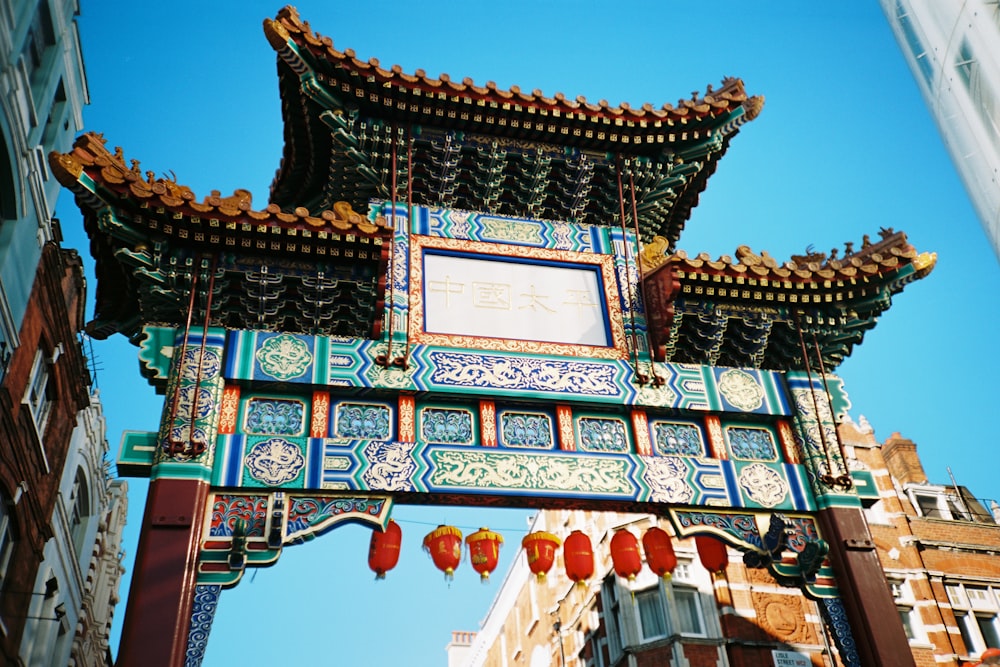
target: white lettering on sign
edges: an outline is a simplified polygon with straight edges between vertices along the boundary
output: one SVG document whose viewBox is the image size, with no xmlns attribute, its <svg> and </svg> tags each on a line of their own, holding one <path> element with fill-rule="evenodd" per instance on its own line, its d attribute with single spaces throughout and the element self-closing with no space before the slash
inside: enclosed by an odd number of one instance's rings
<svg viewBox="0 0 1000 667">
<path fill-rule="evenodd" d="M 812 662 L 806 654 L 797 652 L 778 650 L 772 650 L 772 654 L 775 667 L 812 667 Z"/>
<path fill-rule="evenodd" d="M 597 266 L 551 262 L 514 261 L 435 252 L 424 252 L 424 330 L 429 333 L 599 346 L 610 345 L 602 282 Z"/>
</svg>

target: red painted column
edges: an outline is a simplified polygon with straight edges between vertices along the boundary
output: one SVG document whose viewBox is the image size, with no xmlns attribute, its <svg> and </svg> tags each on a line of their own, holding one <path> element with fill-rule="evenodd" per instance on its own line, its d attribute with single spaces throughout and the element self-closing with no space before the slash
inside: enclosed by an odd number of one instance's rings
<svg viewBox="0 0 1000 667">
<path fill-rule="evenodd" d="M 817 511 L 817 519 L 830 547 L 829 558 L 835 573 L 839 591 L 862 665 L 866 667 L 914 667 L 915 663 L 893 599 L 861 509 L 832 507 Z"/>
<path fill-rule="evenodd" d="M 183 667 L 189 634 L 196 578 L 197 561 L 209 484 L 200 480 L 161 478 L 152 480 L 150 484 L 128 601 L 116 667 Z"/>
</svg>

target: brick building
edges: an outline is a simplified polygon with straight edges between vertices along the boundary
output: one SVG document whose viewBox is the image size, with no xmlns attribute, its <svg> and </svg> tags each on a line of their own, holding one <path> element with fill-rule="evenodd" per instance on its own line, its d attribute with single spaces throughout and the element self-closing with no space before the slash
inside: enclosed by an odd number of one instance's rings
<svg viewBox="0 0 1000 667">
<path fill-rule="evenodd" d="M 841 665 L 816 601 L 805 598 L 799 588 L 780 585 L 768 571 L 745 566 L 740 551 L 729 548 L 730 561 L 724 573 L 710 573 L 701 563 L 694 539 L 673 539 L 678 564 L 670 579 L 659 579 L 646 566 L 632 582 L 614 575 L 609 543 L 616 529 L 627 529 L 638 537 L 655 524 L 674 534 L 668 521 L 650 514 L 595 513 L 570 510 L 551 510 L 538 513 L 531 530 L 545 530 L 563 538 L 575 529 L 585 531 L 594 543 L 596 574 L 584 585 L 574 584 L 565 575 L 561 555 L 543 583 L 535 581 L 524 557 L 517 557 L 470 647 L 451 642 L 463 649 L 463 658 L 448 664 L 481 667 L 548 666 L 591 667 L 672 665 L 690 667 L 722 666 L 757 667 L 792 664 L 796 658 L 813 665 Z M 922 467 L 915 444 L 896 433 L 880 443 L 863 417 L 859 425 L 847 420 L 839 428 L 855 481 L 864 500 L 866 519 L 917 665 L 972 665 L 987 647 L 1000 647 L 1000 531 L 993 502 L 976 499 L 969 490 L 953 483 L 931 484 Z"/>
<path fill-rule="evenodd" d="M 46 164 L 47 153 L 66 149 L 82 126 L 82 111 L 89 99 L 76 20 L 79 9 L 77 0 L 20 0 L 0 4 L 0 140 L 0 449 L 0 662 L 4 665 L 108 665 L 107 634 L 121 572 L 117 561 L 124 508 L 124 484 L 109 481 L 104 420 L 79 334 L 84 324 L 86 286 L 82 260 L 77 251 L 63 248 L 60 227 L 53 214 L 60 187 Z"/>
</svg>

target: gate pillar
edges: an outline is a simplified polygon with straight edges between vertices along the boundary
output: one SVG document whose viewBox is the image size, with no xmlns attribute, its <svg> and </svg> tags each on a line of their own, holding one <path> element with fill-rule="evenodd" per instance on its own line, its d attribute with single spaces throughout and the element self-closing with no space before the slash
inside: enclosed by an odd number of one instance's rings
<svg viewBox="0 0 1000 667">
<path fill-rule="evenodd" d="M 223 380 L 222 376 L 223 330 L 205 327 L 204 332 L 176 331 L 164 405 L 150 475 L 150 483 L 128 600 L 117 667 L 183 667 L 188 643 L 200 548 L 216 437 Z"/>
<path fill-rule="evenodd" d="M 837 581 L 845 617 L 851 629 L 860 663 L 866 667 L 913 667 L 915 663 L 901 623 L 887 623 L 886 619 L 897 619 L 898 612 L 875 549 L 840 443 L 836 427 L 837 416 L 846 412 L 849 402 L 838 378 L 817 376 L 802 372 L 789 372 L 786 377 L 795 408 L 795 435 L 818 508 L 816 519 L 828 543 L 828 557 Z"/>
<path fill-rule="evenodd" d="M 150 485 L 130 589 L 117 667 L 182 667 L 186 654 L 195 586 L 196 569 L 208 485 L 205 481 L 166 478 L 153 480 Z"/>
</svg>

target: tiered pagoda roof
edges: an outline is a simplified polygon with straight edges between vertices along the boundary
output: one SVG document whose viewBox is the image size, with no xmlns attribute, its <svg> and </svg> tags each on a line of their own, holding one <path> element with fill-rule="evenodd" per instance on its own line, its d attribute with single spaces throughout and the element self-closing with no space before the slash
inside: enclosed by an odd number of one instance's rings
<svg viewBox="0 0 1000 667">
<path fill-rule="evenodd" d="M 645 246 L 641 260 L 644 266 L 647 307 L 654 357 L 661 361 L 772 369 L 803 369 L 807 364 L 802 353 L 804 346 L 814 368 L 833 369 L 845 359 L 891 303 L 891 298 L 909 283 L 929 274 L 937 261 L 934 253 L 919 254 L 902 232 L 882 228 L 875 243 L 865 236 L 858 251 L 851 242 L 846 244 L 842 256 L 836 248 L 829 252 L 794 256 L 781 264 L 765 252 L 756 255 L 747 245 L 737 247 L 735 259 L 726 255 L 714 260 L 704 253 L 691 257 L 682 251 L 668 253 L 666 239 L 659 239 Z"/>
<path fill-rule="evenodd" d="M 284 159 L 272 185 L 271 200 L 283 207 L 303 206 L 321 210 L 343 199 L 358 208 L 371 199 L 392 199 L 392 156 L 395 151 L 400 183 L 404 182 L 408 150 L 412 167 L 412 197 L 414 204 L 601 225 L 620 225 L 619 173 L 631 208 L 630 182 L 635 184 L 640 233 L 646 241 L 659 234 L 674 245 L 709 178 L 740 126 L 760 114 L 764 98 L 747 96 L 742 80 L 727 77 L 717 89 L 659 108 L 573 99 L 559 93 L 549 97 L 536 90 L 528 94 L 516 86 L 505 91 L 492 82 L 454 81 L 445 73 L 434 79 L 421 70 L 409 75 L 396 65 L 385 70 L 376 59 L 360 60 L 352 50 L 336 50 L 331 39 L 315 33 L 291 6 L 284 8 L 275 19 L 263 22 L 266 36 L 279 55 L 278 70 L 285 130 Z"/>
<path fill-rule="evenodd" d="M 633 186 L 643 253 L 644 295 L 655 358 L 674 362 L 775 369 L 804 368 L 803 344 L 818 348 L 825 367 L 831 370 L 846 357 L 906 283 L 929 274 L 936 258 L 918 254 L 903 234 L 884 229 L 878 242 L 845 247 L 843 256 L 812 254 L 781 263 L 741 245 L 734 258 L 690 257 L 675 246 L 709 176 L 740 127 L 760 113 L 764 98 L 748 96 L 740 79 L 726 78 L 720 88 L 671 105 L 630 107 L 498 86 L 404 71 L 336 49 L 288 7 L 264 23 L 265 34 L 277 53 L 285 137 L 283 157 L 264 210 L 254 210 L 249 192 L 240 190 L 225 198 L 216 191 L 199 201 L 190 188 L 141 170 L 137 160 L 127 164 L 120 148 L 109 152 L 101 135 L 82 135 L 70 154 L 50 156 L 55 175 L 77 195 L 98 265 L 97 314 L 88 331 L 100 339 L 118 331 L 133 337 L 144 323 L 183 325 L 190 309 L 196 321 L 233 328 L 265 329 L 351 337 L 380 337 L 390 230 L 381 218 L 372 222 L 362 215 L 372 199 L 429 206 L 620 227 L 623 209 L 630 230 Z"/>
<path fill-rule="evenodd" d="M 251 193 L 242 189 L 225 198 L 215 191 L 199 202 L 190 188 L 141 170 L 137 159 L 127 165 L 120 147 L 110 153 L 101 134 L 87 133 L 78 138 L 71 153 L 50 155 L 50 164 L 58 180 L 76 195 L 91 244 L 98 279 L 95 320 L 88 324 L 88 334 L 101 340 L 118 331 L 132 338 L 143 323 L 180 325 L 186 321 L 189 307 L 193 307 L 196 322 L 205 322 L 205 310 L 210 310 L 212 324 L 237 328 L 266 328 L 342 336 L 377 337 L 381 319 L 390 230 L 381 217 L 373 222 L 342 201 L 314 214 L 299 206 L 286 211 L 271 203 L 263 210 L 252 209 Z"/>
</svg>

